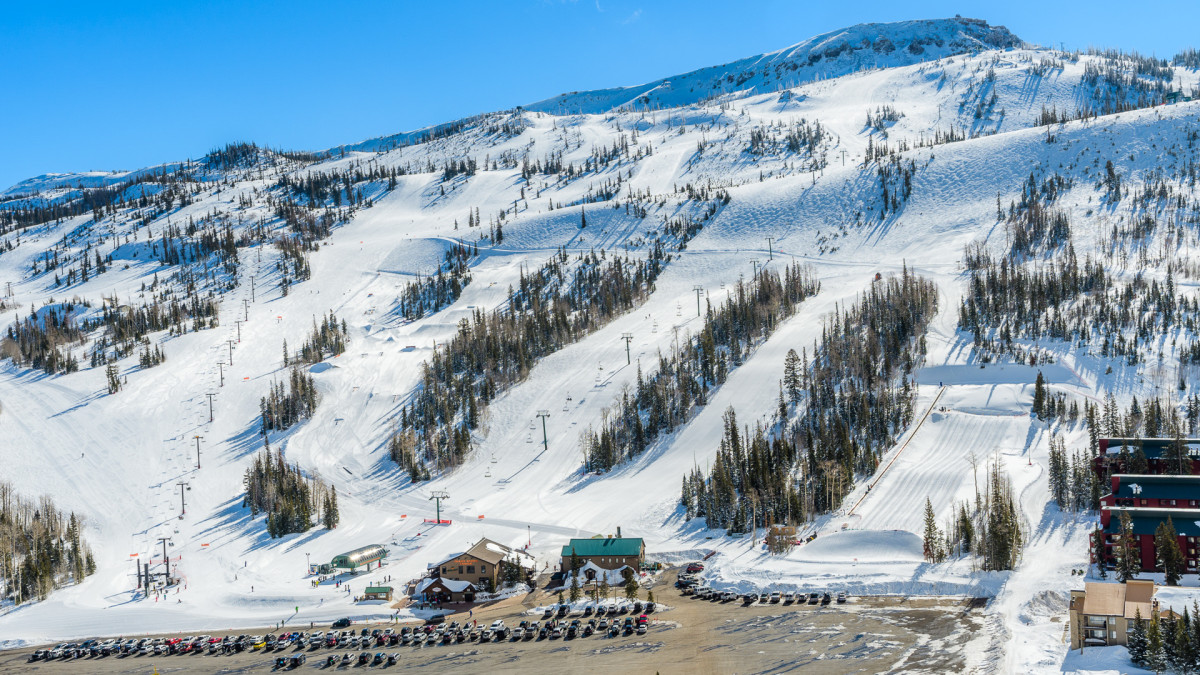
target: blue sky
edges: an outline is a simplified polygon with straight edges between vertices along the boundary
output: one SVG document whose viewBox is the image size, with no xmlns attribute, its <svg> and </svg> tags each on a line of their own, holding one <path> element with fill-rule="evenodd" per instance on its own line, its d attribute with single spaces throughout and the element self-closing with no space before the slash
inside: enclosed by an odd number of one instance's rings
<svg viewBox="0 0 1200 675">
<path fill-rule="evenodd" d="M 1085 4 L 1018 1 L 985 3 L 914 1 L 820 3 L 801 1 L 508 0 L 504 2 L 292 1 L 275 3 L 251 1 L 83 3 L 68 1 L 7 3 L 0 30 L 0 188 L 44 172 L 133 168 L 200 155 L 223 143 L 241 139 L 289 149 L 319 149 L 539 100 L 565 91 L 634 84 L 783 47 L 819 33 L 859 23 L 965 15 L 1006 26 L 1026 41 L 1072 47 L 1110 46 L 1169 57 L 1186 46 L 1200 46 L 1194 29 L 1200 22 L 1200 3 L 1191 0 L 1172 3 L 1093 2 Z"/>
</svg>

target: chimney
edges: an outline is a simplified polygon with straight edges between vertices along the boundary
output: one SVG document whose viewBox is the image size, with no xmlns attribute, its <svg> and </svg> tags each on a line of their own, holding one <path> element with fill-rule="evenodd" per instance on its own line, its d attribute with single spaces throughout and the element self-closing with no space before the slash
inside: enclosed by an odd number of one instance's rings
<svg viewBox="0 0 1200 675">
<path fill-rule="evenodd" d="M 621 538 L 621 528 L 619 525 L 617 528 L 617 538 Z"/>
</svg>

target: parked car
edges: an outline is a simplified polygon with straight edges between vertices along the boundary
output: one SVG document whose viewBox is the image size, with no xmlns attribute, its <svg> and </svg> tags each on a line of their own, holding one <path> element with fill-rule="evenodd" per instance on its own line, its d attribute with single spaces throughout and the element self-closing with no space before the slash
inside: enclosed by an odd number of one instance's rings
<svg viewBox="0 0 1200 675">
<path fill-rule="evenodd" d="M 732 601 L 737 599 L 738 595 L 735 591 L 730 590 L 722 593 L 721 600 L 723 602 L 727 602 Z"/>
<path fill-rule="evenodd" d="M 342 618 L 337 620 L 332 623 L 331 628 L 337 629 L 347 627 L 351 625 L 351 620 L 348 618 Z"/>
<path fill-rule="evenodd" d="M 827 605 L 831 603 L 832 598 L 829 592 L 824 592 L 821 597 L 821 605 Z"/>
<path fill-rule="evenodd" d="M 783 604 L 792 604 L 795 600 L 795 593 L 789 590 L 783 594 Z"/>
<path fill-rule="evenodd" d="M 777 604 L 781 602 L 782 596 L 781 592 L 775 591 L 770 593 L 769 598 L 769 602 L 772 604 Z"/>
<path fill-rule="evenodd" d="M 847 594 L 843 591 L 839 591 L 836 599 L 837 603 L 842 604 L 846 603 L 847 599 Z"/>
<path fill-rule="evenodd" d="M 811 605 L 815 605 L 819 603 L 820 595 L 816 592 L 811 592 L 808 597 L 808 602 L 807 604 Z"/>
<path fill-rule="evenodd" d="M 688 563 L 685 570 L 688 574 L 692 574 L 699 573 L 705 569 L 704 563 L 696 561 Z"/>
</svg>

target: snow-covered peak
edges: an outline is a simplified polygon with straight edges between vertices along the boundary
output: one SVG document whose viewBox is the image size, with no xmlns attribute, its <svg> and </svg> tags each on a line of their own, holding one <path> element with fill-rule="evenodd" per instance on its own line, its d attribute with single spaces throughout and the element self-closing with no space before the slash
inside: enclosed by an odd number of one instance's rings
<svg viewBox="0 0 1200 675">
<path fill-rule="evenodd" d="M 689 105 L 720 94 L 742 91 L 769 92 L 821 78 L 836 77 L 862 69 L 901 66 L 965 53 L 1024 46 L 1023 42 L 1003 26 L 991 26 L 984 20 L 957 17 L 948 19 L 918 20 L 889 23 L 867 23 L 818 35 L 786 48 L 718 66 L 713 66 L 635 86 L 567 93 L 528 105 L 527 109 L 557 114 L 600 113 L 620 108 L 653 109 Z"/>
</svg>

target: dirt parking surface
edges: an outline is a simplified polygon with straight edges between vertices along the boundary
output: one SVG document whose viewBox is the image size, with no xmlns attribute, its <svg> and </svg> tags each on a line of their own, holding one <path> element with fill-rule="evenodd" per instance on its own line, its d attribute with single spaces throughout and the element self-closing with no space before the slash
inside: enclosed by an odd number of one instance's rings
<svg viewBox="0 0 1200 675">
<path fill-rule="evenodd" d="M 807 673 L 960 672 L 965 668 L 964 647 L 983 630 L 982 603 L 958 598 L 852 598 L 848 605 L 752 605 L 696 600 L 661 582 L 654 590 L 656 599 L 672 609 L 654 613 L 647 635 L 611 638 L 595 636 L 587 638 L 422 647 L 400 646 L 369 650 L 400 653 L 397 666 L 349 666 L 332 669 L 323 667 L 328 654 L 349 652 L 356 658 L 360 650 L 326 649 L 307 650 L 308 662 L 293 672 L 363 673 L 372 671 L 420 669 L 432 673 L 541 673 L 545 672 L 638 673 L 780 673 L 797 670 Z M 274 671 L 274 657 L 294 653 L 293 648 L 269 655 L 253 652 L 228 655 L 184 655 L 87 658 L 79 661 L 26 663 L 32 648 L 0 652 L 0 672 L 97 673 L 265 673 Z M 525 608 L 553 602 L 553 596 L 540 594 L 496 607 L 476 609 L 474 617 L 481 625 L 500 617 L 513 627 L 521 620 L 543 618 L 519 613 Z M 396 626 L 385 623 L 354 624 L 354 629 Z M 237 632 L 265 634 L 269 629 L 246 630 Z M 674 573 L 667 573 L 662 582 L 673 582 Z M 447 620 L 466 620 L 465 615 L 454 615 Z"/>
</svg>

